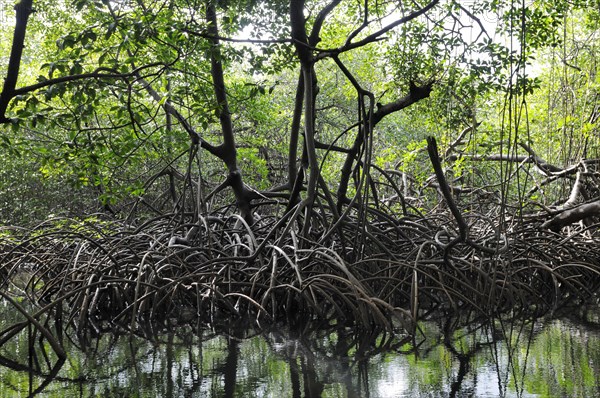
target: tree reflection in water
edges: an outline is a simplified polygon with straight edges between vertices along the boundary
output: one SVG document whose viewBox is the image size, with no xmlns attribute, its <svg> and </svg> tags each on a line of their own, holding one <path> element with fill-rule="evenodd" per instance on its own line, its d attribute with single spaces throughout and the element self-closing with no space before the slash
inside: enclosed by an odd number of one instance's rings
<svg viewBox="0 0 600 398">
<path fill-rule="evenodd" d="M 87 397 L 91 396 L 232 397 L 465 397 L 598 396 L 600 373 L 600 318 L 592 312 L 578 312 L 581 316 L 575 320 L 570 312 L 571 319 L 526 321 L 497 320 L 465 326 L 457 319 L 442 319 L 421 324 L 419 339 L 392 342 L 347 328 L 331 328 L 316 330 L 296 326 L 293 330 L 277 327 L 256 332 L 241 324 L 215 330 L 198 330 L 188 325 L 173 325 L 171 333 L 162 332 L 143 337 L 115 333 L 63 335 L 63 344 L 68 353 L 68 360 L 63 363 L 41 334 L 30 328 L 24 328 L 4 342 L 0 355 L 0 396 Z M 6 336 L 8 324 L 4 323 L 2 336 Z"/>
</svg>

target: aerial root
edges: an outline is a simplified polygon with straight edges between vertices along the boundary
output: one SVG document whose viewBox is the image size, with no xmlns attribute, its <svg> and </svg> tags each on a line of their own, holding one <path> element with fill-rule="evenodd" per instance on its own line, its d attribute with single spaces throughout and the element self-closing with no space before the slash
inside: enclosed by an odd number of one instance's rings
<svg viewBox="0 0 600 398">
<path fill-rule="evenodd" d="M 390 334 L 414 334 L 417 329 L 417 321 L 433 311 L 469 312 L 477 316 L 491 316 L 510 311 L 528 316 L 538 316 L 568 304 L 580 303 L 593 298 L 600 284 L 600 244 L 588 235 L 575 233 L 568 236 L 546 231 L 531 223 L 500 235 L 488 218 L 471 215 L 468 219 L 470 239 L 448 247 L 456 235 L 449 215 L 440 213 L 421 219 L 415 217 L 392 221 L 372 215 L 367 228 L 361 228 L 350 218 L 341 224 L 340 231 L 319 244 L 318 227 L 312 240 L 301 239 L 291 233 L 281 236 L 271 230 L 277 219 L 265 219 L 251 228 L 234 217 L 205 217 L 192 225 L 173 227 L 170 217 L 160 217 L 135 230 L 116 223 L 84 223 L 74 220 L 62 220 L 44 224 L 31 230 L 13 230 L 0 241 L 2 287 L 7 295 L 25 297 L 37 307 L 23 320 L 37 328 L 48 322 L 41 319 L 60 317 L 61 324 L 80 333 L 101 333 L 118 327 L 135 331 L 151 326 L 153 331 L 184 324 L 212 324 L 220 319 L 247 318 L 259 323 L 295 317 L 332 324 L 346 324 L 366 330 L 380 330 Z M 173 239 L 174 232 L 188 235 L 185 240 Z"/>
</svg>

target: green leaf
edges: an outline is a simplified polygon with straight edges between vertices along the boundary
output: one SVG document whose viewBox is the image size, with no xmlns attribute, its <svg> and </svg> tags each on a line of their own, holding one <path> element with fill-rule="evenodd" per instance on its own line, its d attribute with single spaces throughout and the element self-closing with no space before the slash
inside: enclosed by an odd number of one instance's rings
<svg viewBox="0 0 600 398">
<path fill-rule="evenodd" d="M 75 63 L 71 68 L 70 70 L 70 74 L 73 75 L 77 75 L 82 73 L 83 69 L 82 70 L 82 66 L 80 63 Z"/>
</svg>

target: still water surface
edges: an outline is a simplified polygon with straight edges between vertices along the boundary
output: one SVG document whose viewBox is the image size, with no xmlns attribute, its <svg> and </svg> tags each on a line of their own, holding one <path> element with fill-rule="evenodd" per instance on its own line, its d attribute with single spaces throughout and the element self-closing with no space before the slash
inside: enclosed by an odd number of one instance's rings
<svg viewBox="0 0 600 398">
<path fill-rule="evenodd" d="M 273 329 L 259 334 L 232 330 L 230 336 L 208 332 L 193 333 L 190 326 L 172 327 L 175 332 L 152 341 L 138 337 L 108 334 L 90 340 L 62 337 L 70 355 L 51 382 L 36 396 L 43 397 L 396 397 L 600 397 L 600 329 L 598 319 L 559 319 L 522 323 L 496 321 L 482 327 L 458 329 L 444 335 L 444 327 L 437 322 L 421 323 L 422 332 L 414 342 L 407 342 L 388 352 L 359 353 L 346 337 L 353 331 L 316 333 L 304 338 L 283 329 Z M 5 365 L 23 364 L 21 371 L 0 365 L 0 397 L 25 397 L 43 383 L 56 358 L 25 331 L 2 347 L 0 361 Z M 25 370 L 33 362 L 38 369 L 49 369 L 37 375 Z"/>
</svg>

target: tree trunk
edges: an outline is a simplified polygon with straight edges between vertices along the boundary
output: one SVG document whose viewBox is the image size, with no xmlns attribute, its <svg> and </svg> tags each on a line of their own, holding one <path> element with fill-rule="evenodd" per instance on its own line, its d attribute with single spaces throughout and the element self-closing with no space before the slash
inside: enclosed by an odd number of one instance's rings
<svg viewBox="0 0 600 398">
<path fill-rule="evenodd" d="M 218 37 L 218 29 L 216 13 L 214 4 L 209 2 L 206 12 L 206 16 L 208 24 L 208 31 L 212 45 L 210 53 L 211 63 L 211 73 L 215 95 L 217 102 L 217 113 L 219 117 L 223 139 L 223 143 L 218 148 L 217 155 L 225 164 L 228 170 L 229 174 L 227 178 L 227 182 L 231 187 L 234 193 L 241 217 L 251 226 L 254 221 L 251 209 L 251 196 L 250 192 L 244 185 L 241 172 L 237 165 L 237 153 L 230 110 L 229 109 L 225 84 Z"/>
</svg>

